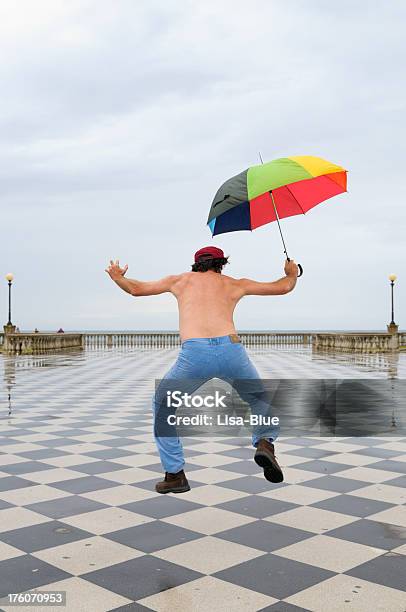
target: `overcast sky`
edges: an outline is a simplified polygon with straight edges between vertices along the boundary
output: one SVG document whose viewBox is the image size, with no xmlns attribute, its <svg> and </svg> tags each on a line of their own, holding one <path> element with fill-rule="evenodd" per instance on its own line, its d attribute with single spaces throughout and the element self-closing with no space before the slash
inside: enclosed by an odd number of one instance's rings
<svg viewBox="0 0 406 612">
<path fill-rule="evenodd" d="M 1 261 L 0 305 L 4 324 L 7 320 L 7 272 L 14 272 L 13 321 L 22 329 L 176 329 L 177 323 L 176 301 L 170 295 L 134 299 L 117 288 L 104 270 L 111 257 L 129 265 L 128 277 L 149 280 L 190 269 L 194 251 L 207 244 L 219 245 L 230 257 L 227 274 L 270 281 L 283 275 L 283 254 L 276 224 L 212 238 L 205 222 L 214 193 L 224 180 L 258 162 L 258 150 L 265 159 L 304 154 L 321 156 L 349 169 L 349 192 L 325 202 L 304 216 L 282 220 L 289 255 L 304 265 L 304 275 L 288 296 L 244 298 L 235 318 L 239 329 L 384 329 L 390 318 L 389 272 L 398 273 L 396 320 L 406 327 L 405 227 L 406 223 L 404 33 L 406 5 L 403 0 L 328 3 L 324 1 L 277 0 L 193 0 L 76 0 L 2 0 L 0 4 L 0 135 Z"/>
</svg>

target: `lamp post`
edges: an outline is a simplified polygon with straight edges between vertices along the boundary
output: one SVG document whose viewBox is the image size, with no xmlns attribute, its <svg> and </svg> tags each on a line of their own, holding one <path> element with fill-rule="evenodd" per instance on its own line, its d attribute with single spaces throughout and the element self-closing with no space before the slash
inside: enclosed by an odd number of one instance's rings
<svg viewBox="0 0 406 612">
<path fill-rule="evenodd" d="M 15 331 L 15 326 L 12 324 L 11 319 L 11 287 L 14 276 L 11 272 L 7 273 L 5 278 L 8 282 L 9 295 L 8 304 L 8 320 L 7 324 L 3 326 L 5 334 L 12 333 L 16 332 Z"/>
<path fill-rule="evenodd" d="M 397 278 L 396 274 L 391 273 L 388 278 L 389 278 L 391 286 L 391 321 L 389 325 L 387 327 L 389 333 L 397 333 L 398 329 L 398 325 L 396 325 L 394 318 L 394 284 Z"/>
</svg>

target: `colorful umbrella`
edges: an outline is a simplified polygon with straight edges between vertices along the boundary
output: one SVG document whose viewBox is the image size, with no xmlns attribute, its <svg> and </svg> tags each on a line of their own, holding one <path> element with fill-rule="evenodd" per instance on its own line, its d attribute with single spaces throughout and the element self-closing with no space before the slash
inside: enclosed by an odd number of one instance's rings
<svg viewBox="0 0 406 612">
<path fill-rule="evenodd" d="M 293 156 L 278 159 L 251 167 L 226 181 L 218 190 L 212 204 L 208 219 L 208 224 L 213 235 L 242 230 L 252 230 L 276 220 L 278 224 L 286 256 L 289 259 L 278 219 L 299 214 L 304 214 L 320 202 L 347 191 L 347 171 L 342 167 L 318 157 L 308 156 Z"/>
</svg>

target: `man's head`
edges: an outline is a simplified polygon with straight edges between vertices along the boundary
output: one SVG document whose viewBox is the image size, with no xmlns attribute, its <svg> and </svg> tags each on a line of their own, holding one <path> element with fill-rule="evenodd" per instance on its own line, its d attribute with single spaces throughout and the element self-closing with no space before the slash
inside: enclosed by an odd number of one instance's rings
<svg viewBox="0 0 406 612">
<path fill-rule="evenodd" d="M 212 246 L 200 248 L 194 255 L 194 263 L 192 266 L 192 272 L 206 272 L 210 270 L 221 274 L 222 269 L 228 262 L 228 257 L 224 257 L 224 252 L 219 248 Z"/>
</svg>

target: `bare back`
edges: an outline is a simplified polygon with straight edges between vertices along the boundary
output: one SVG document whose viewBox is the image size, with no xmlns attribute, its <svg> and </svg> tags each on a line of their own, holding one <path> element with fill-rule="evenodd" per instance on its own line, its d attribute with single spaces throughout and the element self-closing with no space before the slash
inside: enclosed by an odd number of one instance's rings
<svg viewBox="0 0 406 612">
<path fill-rule="evenodd" d="M 222 336 L 236 333 L 233 318 L 233 314 L 236 304 L 243 295 L 240 284 L 236 279 L 213 271 L 205 272 L 189 272 L 179 275 L 171 290 L 178 302 L 180 335 L 183 341 L 190 338 L 213 337 Z"/>
</svg>

